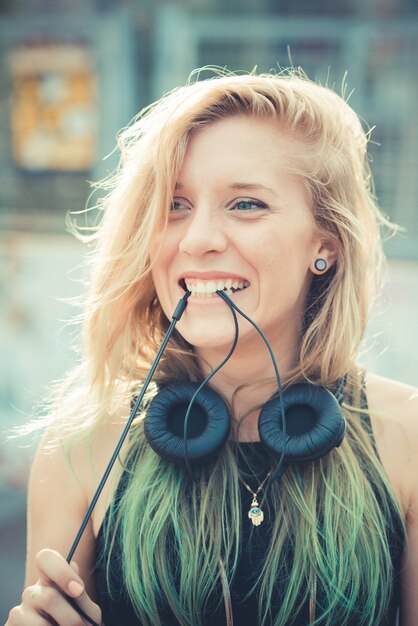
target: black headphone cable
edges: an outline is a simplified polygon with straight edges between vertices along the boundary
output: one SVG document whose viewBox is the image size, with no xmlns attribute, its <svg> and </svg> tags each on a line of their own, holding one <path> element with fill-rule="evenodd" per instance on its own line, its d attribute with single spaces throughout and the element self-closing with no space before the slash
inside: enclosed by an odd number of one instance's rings
<svg viewBox="0 0 418 626">
<path fill-rule="evenodd" d="M 188 456 L 188 444 L 187 435 L 189 418 L 193 404 L 199 392 L 209 381 L 226 363 L 232 355 L 238 342 L 239 331 L 235 310 L 254 327 L 261 337 L 268 348 L 275 372 L 278 386 L 280 406 L 282 421 L 282 429 L 284 440 L 284 447 L 275 470 L 269 478 L 270 483 L 282 475 L 285 469 L 284 462 L 286 451 L 286 422 L 285 411 L 282 398 L 282 385 L 277 363 L 272 348 L 265 335 L 255 322 L 244 313 L 228 296 L 223 290 L 217 290 L 216 294 L 222 298 L 229 307 L 234 318 L 235 330 L 235 337 L 230 350 L 225 358 L 203 381 L 195 392 L 190 401 L 184 419 L 184 456 L 185 464 L 189 474 L 196 483 L 199 478 L 199 473 L 191 468 Z"/>
<path fill-rule="evenodd" d="M 142 388 L 132 408 L 131 413 L 104 473 L 78 531 L 74 541 L 66 559 L 69 564 L 71 561 L 92 514 L 94 508 L 99 498 L 128 433 L 151 380 L 173 332 L 176 324 L 181 317 L 187 305 L 187 299 L 192 293 L 188 290 L 185 295 L 180 299 L 172 316 L 172 320 Z M 81 609 L 73 598 L 67 596 L 67 601 L 87 622 L 93 626 L 100 626 Z"/>
<path fill-rule="evenodd" d="M 271 346 L 263 332 L 256 323 L 243 312 L 228 296 L 224 291 L 218 290 L 216 293 L 227 303 L 231 310 L 234 309 L 255 328 L 263 340 L 269 352 L 274 368 L 278 386 L 280 407 L 282 422 L 282 428 L 284 443 L 283 451 L 279 459 L 278 464 L 274 472 L 270 477 L 269 482 L 272 482 L 281 476 L 285 470 L 284 460 L 286 452 L 286 438 L 287 440 L 285 409 L 284 410 L 282 385 L 277 363 Z"/>
</svg>

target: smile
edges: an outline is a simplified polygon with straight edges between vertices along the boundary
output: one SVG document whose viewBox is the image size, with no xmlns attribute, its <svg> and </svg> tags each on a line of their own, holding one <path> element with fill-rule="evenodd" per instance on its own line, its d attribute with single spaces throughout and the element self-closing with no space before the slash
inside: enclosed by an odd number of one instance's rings
<svg viewBox="0 0 418 626">
<path fill-rule="evenodd" d="M 216 279 L 204 281 L 205 280 L 187 279 L 181 279 L 180 283 L 183 288 L 191 292 L 191 297 L 206 298 L 212 298 L 216 293 L 216 291 L 224 291 L 227 295 L 231 295 L 248 287 L 250 283 L 247 280 L 239 281 L 235 279 Z"/>
</svg>

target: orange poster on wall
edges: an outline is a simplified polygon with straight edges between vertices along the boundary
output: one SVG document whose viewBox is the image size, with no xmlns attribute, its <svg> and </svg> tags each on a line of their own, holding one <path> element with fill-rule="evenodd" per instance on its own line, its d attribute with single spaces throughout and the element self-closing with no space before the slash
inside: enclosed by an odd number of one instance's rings
<svg viewBox="0 0 418 626">
<path fill-rule="evenodd" d="M 13 51 L 10 60 L 12 80 L 11 122 L 12 154 L 17 167 L 34 172 L 57 171 L 85 171 L 90 169 L 94 162 L 97 148 L 97 131 L 98 121 L 97 98 L 97 83 L 91 51 L 84 46 L 50 43 L 51 44 L 25 46 Z"/>
</svg>

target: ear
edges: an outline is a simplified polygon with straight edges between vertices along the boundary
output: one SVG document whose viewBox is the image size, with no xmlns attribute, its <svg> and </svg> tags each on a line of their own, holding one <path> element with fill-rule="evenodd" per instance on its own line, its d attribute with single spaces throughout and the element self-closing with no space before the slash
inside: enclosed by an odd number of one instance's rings
<svg viewBox="0 0 418 626">
<path fill-rule="evenodd" d="M 338 255 L 338 251 L 336 243 L 331 239 L 322 239 L 318 244 L 315 255 L 310 264 L 310 269 L 313 274 L 320 275 L 324 274 L 336 262 Z"/>
</svg>

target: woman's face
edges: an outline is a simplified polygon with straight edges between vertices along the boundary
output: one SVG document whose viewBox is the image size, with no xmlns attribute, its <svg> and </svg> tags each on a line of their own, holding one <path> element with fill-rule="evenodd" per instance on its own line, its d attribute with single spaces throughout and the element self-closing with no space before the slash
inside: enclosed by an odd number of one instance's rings
<svg viewBox="0 0 418 626">
<path fill-rule="evenodd" d="M 191 136 L 173 196 L 172 207 L 166 232 L 158 232 L 151 247 L 152 275 L 159 300 L 166 315 L 170 319 L 177 303 L 184 294 L 184 285 L 192 292 L 177 328 L 186 340 L 197 348 L 229 346 L 234 338 L 234 325 L 229 306 L 215 293 L 216 289 L 224 289 L 242 310 L 261 327 L 271 341 L 279 346 L 284 332 L 298 338 L 307 293 L 314 272 L 313 263 L 319 255 L 331 262 L 332 252 L 322 243 L 311 212 L 306 191 L 301 180 L 285 169 L 292 151 L 292 143 L 273 121 L 242 117 L 231 117 L 200 130 Z M 254 339 L 254 328 L 239 316 L 240 346 Z"/>
</svg>

